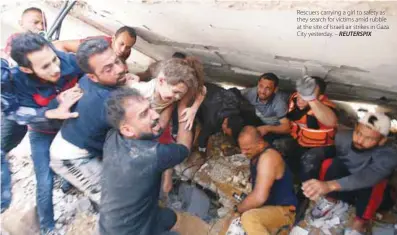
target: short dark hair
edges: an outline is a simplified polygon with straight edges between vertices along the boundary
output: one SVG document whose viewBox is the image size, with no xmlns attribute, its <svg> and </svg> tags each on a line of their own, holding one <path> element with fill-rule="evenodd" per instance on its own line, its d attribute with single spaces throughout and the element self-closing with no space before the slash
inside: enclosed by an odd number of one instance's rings
<svg viewBox="0 0 397 235">
<path fill-rule="evenodd" d="M 313 80 L 314 79 L 316 83 L 317 86 L 318 84 L 320 94 L 324 94 L 326 90 L 327 85 L 325 81 L 323 81 L 325 80 L 321 78 L 316 76 L 312 76 Z"/>
<path fill-rule="evenodd" d="M 185 54 L 181 52 L 175 52 L 172 56 L 172 58 L 176 58 L 185 59 L 187 57 L 186 54 Z"/>
<path fill-rule="evenodd" d="M 239 135 L 244 126 L 244 122 L 243 118 L 239 115 L 235 115 L 228 117 L 228 126 L 226 126 L 232 130 L 232 135 L 235 141 L 237 141 Z"/>
<path fill-rule="evenodd" d="M 123 87 L 125 88 L 119 88 L 112 92 L 111 93 L 105 104 L 106 115 L 107 117 L 108 123 L 114 128 L 118 130 L 120 126 L 120 122 L 125 118 L 125 109 L 124 104 L 125 100 L 130 98 L 138 100 L 143 99 L 143 96 L 136 89 Z"/>
<path fill-rule="evenodd" d="M 43 14 L 43 12 L 40 8 L 34 7 L 30 7 L 26 9 L 25 9 L 22 14 L 23 15 L 24 15 L 29 12 L 36 11 L 34 12 L 38 12 L 42 14 Z"/>
<path fill-rule="evenodd" d="M 259 77 L 258 82 L 259 83 L 261 79 L 263 79 L 273 81 L 275 87 L 278 87 L 279 82 L 279 78 L 273 73 L 265 73 L 263 74 Z"/>
<path fill-rule="evenodd" d="M 116 31 L 115 36 L 116 37 L 118 37 L 121 33 L 126 32 L 128 33 L 131 38 L 136 38 L 137 36 L 135 29 L 131 27 L 127 26 L 124 26 L 120 28 Z"/>
<path fill-rule="evenodd" d="M 31 62 L 27 57 L 28 54 L 38 51 L 42 50 L 43 48 L 47 46 L 52 48 L 50 43 L 43 37 L 38 34 L 36 34 L 31 32 L 27 32 L 17 35 L 11 42 L 11 58 L 20 66 L 24 67 L 31 68 Z"/>
<path fill-rule="evenodd" d="M 92 73 L 94 72 L 90 65 L 89 64 L 89 58 L 94 55 L 102 53 L 110 48 L 109 44 L 105 39 L 101 38 L 93 38 L 95 39 L 90 39 L 83 42 L 79 47 L 76 54 L 76 59 L 79 66 L 85 73 Z"/>
</svg>

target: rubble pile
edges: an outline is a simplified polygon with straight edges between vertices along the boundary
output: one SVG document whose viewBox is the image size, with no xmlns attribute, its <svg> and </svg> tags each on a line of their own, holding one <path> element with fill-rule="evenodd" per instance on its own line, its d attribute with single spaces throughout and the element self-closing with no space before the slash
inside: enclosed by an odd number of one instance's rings
<svg viewBox="0 0 397 235">
<path fill-rule="evenodd" d="M 12 174 L 11 180 L 12 186 L 12 201 L 10 207 L 1 215 L 2 227 L 2 234 L 19 235 L 30 235 L 39 233 L 39 225 L 36 213 L 36 180 L 33 168 L 33 164 L 28 151 L 21 151 L 21 148 L 27 149 L 24 141 L 17 151 L 12 151 L 9 156 L 10 169 Z M 61 181 L 59 177 L 55 177 L 53 195 L 55 225 L 60 234 L 68 234 L 69 226 L 74 221 L 76 214 L 90 213 L 92 209 L 90 201 L 81 193 L 74 189 L 70 190 L 66 195 L 61 191 Z"/>
</svg>

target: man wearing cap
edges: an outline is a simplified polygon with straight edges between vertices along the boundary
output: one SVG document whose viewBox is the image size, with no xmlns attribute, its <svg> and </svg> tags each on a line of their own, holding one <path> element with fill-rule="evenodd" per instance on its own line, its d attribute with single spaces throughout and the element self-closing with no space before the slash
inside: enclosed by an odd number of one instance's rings
<svg viewBox="0 0 397 235">
<path fill-rule="evenodd" d="M 303 189 L 305 196 L 313 200 L 325 195 L 325 197 L 318 201 L 316 207 L 312 210 L 311 214 L 313 218 L 320 218 L 329 215 L 332 210 L 340 205 L 342 200 L 355 205 L 356 211 L 356 218 L 352 226 L 352 231 L 348 234 L 363 234 L 367 223 L 374 215 L 377 210 L 387 207 L 391 201 L 389 188 L 387 185 L 388 178 L 397 166 L 397 153 L 392 147 L 386 144 L 391 123 L 389 118 L 385 115 L 381 113 L 368 113 L 356 126 L 354 130 L 350 131 L 341 131 L 336 134 L 335 145 L 337 153 L 335 159 L 328 159 L 323 162 L 318 180 L 314 179 L 309 180 L 303 183 Z"/>
</svg>

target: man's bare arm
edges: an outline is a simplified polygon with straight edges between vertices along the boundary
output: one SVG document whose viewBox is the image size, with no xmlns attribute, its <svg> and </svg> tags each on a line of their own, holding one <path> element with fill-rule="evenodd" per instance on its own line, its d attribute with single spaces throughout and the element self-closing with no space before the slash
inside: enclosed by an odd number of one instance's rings
<svg viewBox="0 0 397 235">
<path fill-rule="evenodd" d="M 261 206 L 265 203 L 269 196 L 270 190 L 274 182 L 277 178 L 278 171 L 281 157 L 275 150 L 269 150 L 262 154 L 265 154 L 268 156 L 263 156 L 259 159 L 257 167 L 257 173 L 256 184 L 253 191 L 244 199 L 242 203 L 240 203 L 237 207 L 239 213 L 243 213 L 249 210 L 257 208 Z M 278 157 L 274 156 L 278 154 Z"/>
<path fill-rule="evenodd" d="M 267 125 L 261 126 L 257 128 L 260 130 L 260 128 L 264 128 L 264 129 L 266 133 L 285 134 L 289 134 L 290 132 L 290 123 L 288 119 L 284 117 L 280 121 L 280 125 L 275 126 Z"/>
<path fill-rule="evenodd" d="M 69 52 L 76 53 L 81 43 L 81 40 L 63 40 L 61 41 L 57 41 L 53 42 L 53 46 L 54 45 L 56 49 L 66 52 Z"/>
<path fill-rule="evenodd" d="M 327 126 L 331 127 L 335 127 L 337 124 L 337 117 L 333 110 L 329 107 L 325 105 L 318 100 L 316 99 L 317 100 L 309 101 L 309 104 L 315 116 L 318 120 L 318 121 Z"/>
<path fill-rule="evenodd" d="M 174 107 L 172 104 L 165 109 L 161 112 L 159 122 L 162 129 L 165 129 L 167 127 L 172 116 L 172 112 Z"/>
</svg>

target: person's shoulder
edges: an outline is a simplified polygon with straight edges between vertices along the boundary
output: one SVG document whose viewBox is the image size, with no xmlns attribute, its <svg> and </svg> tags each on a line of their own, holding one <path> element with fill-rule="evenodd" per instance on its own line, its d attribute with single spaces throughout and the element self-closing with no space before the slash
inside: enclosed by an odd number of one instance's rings
<svg viewBox="0 0 397 235">
<path fill-rule="evenodd" d="M 377 147 L 379 148 L 374 149 L 374 154 L 378 156 L 380 156 L 387 159 L 391 159 L 389 160 L 397 163 L 397 150 L 394 148 L 389 144 L 386 144 L 388 145 Z"/>
<path fill-rule="evenodd" d="M 70 64 L 73 63 L 73 65 L 77 64 L 76 57 L 77 56 L 73 53 L 60 51 L 56 49 L 54 49 L 56 54 L 61 61 L 62 64 L 62 62 Z"/>
<path fill-rule="evenodd" d="M 281 103 L 287 104 L 289 99 L 289 94 L 286 93 L 281 91 L 279 91 L 275 93 L 275 100 Z"/>
<path fill-rule="evenodd" d="M 260 157 L 259 161 L 263 163 L 261 164 L 266 164 L 270 166 L 275 166 L 281 163 L 283 160 L 281 155 L 276 149 L 272 148 L 269 148 L 261 154 Z"/>
<path fill-rule="evenodd" d="M 18 86 L 23 85 L 27 85 L 27 83 L 29 80 L 28 75 L 20 70 L 18 66 L 10 68 L 11 77 L 13 84 L 17 85 Z"/>
</svg>

